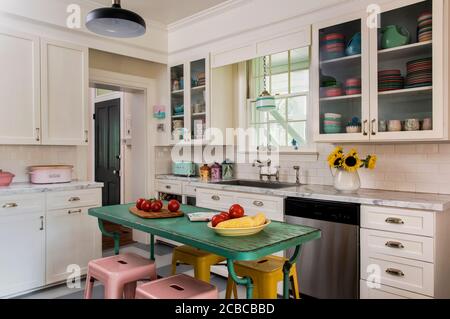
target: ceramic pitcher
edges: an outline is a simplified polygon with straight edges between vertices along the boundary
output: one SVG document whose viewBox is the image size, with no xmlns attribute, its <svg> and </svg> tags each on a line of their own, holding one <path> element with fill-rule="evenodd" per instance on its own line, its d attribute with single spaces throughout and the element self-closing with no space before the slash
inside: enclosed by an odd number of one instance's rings
<svg viewBox="0 0 450 319">
<path fill-rule="evenodd" d="M 406 45 L 410 43 L 410 34 L 407 28 L 402 26 L 394 25 L 383 27 L 382 32 L 382 48 L 387 49 L 396 47 Z"/>
</svg>

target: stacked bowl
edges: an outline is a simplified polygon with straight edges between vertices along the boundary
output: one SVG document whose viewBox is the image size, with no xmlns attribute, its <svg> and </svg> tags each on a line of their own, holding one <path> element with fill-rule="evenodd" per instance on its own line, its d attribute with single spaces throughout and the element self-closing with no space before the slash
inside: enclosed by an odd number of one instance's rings
<svg viewBox="0 0 450 319">
<path fill-rule="evenodd" d="M 361 79 L 359 78 L 350 78 L 346 80 L 345 85 L 345 91 L 346 95 L 356 95 L 361 94 Z"/>
<path fill-rule="evenodd" d="M 341 133 L 342 131 L 342 116 L 341 114 L 329 113 L 325 113 L 324 116 L 324 132 L 327 134 L 334 134 Z"/>
<path fill-rule="evenodd" d="M 431 41 L 432 39 L 433 22 L 432 17 L 432 13 L 430 12 L 423 12 L 418 18 L 418 41 L 421 42 Z"/>
<path fill-rule="evenodd" d="M 407 69 L 406 88 L 414 88 L 427 86 L 431 86 L 433 82 L 432 67 L 432 57 L 428 58 L 424 58 L 411 61 L 407 63 Z"/>
<path fill-rule="evenodd" d="M 404 88 L 404 78 L 401 74 L 401 70 L 383 70 L 378 72 L 378 88 L 379 92 L 391 91 L 395 90 L 399 90 Z"/>
<path fill-rule="evenodd" d="M 345 35 L 338 33 L 330 33 L 322 36 L 320 41 L 321 43 L 321 47 L 324 59 L 326 60 L 340 58 L 345 56 Z"/>
</svg>

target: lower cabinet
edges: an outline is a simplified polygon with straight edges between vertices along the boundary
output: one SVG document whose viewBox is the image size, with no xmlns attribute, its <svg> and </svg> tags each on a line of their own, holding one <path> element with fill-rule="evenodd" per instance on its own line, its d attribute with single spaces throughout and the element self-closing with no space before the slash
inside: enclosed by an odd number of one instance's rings
<svg viewBox="0 0 450 319">
<path fill-rule="evenodd" d="M 383 285 L 379 285 L 378 287 L 374 287 L 364 280 L 360 280 L 360 299 L 431 299 L 433 298 L 422 295 L 406 291 Z"/>
<path fill-rule="evenodd" d="M 88 208 L 78 208 L 76 209 L 67 209 L 51 211 L 47 213 L 47 230 L 46 234 L 47 238 L 46 273 L 46 284 L 50 284 L 61 281 L 66 280 L 73 270 L 67 267 L 72 265 L 79 268 L 82 275 L 86 274 L 87 269 L 87 265 L 90 260 L 98 258 L 101 254 L 101 238 L 95 218 L 88 216 Z"/>
</svg>

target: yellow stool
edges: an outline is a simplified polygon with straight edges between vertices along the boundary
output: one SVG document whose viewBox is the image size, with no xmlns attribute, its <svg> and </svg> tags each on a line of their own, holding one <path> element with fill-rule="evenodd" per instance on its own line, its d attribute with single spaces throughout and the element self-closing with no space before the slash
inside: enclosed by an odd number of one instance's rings
<svg viewBox="0 0 450 319">
<path fill-rule="evenodd" d="M 278 283 L 283 281 L 283 266 L 287 259 L 276 256 L 269 256 L 257 261 L 253 261 L 235 262 L 235 266 L 236 274 L 241 277 L 249 277 L 253 280 L 254 287 L 253 299 L 277 299 Z M 300 300 L 297 271 L 294 263 L 289 275 L 294 297 Z M 236 285 L 230 276 L 228 279 L 226 293 L 226 299 L 230 299 L 232 288 L 236 299 L 237 297 L 235 290 Z"/>
<path fill-rule="evenodd" d="M 217 255 L 206 252 L 199 249 L 188 246 L 181 246 L 174 249 L 172 259 L 172 275 L 176 274 L 177 263 L 192 265 L 194 267 L 195 277 L 196 279 L 201 280 L 205 282 L 210 283 L 210 270 L 211 266 L 215 265 L 222 262 L 227 259 Z"/>
</svg>

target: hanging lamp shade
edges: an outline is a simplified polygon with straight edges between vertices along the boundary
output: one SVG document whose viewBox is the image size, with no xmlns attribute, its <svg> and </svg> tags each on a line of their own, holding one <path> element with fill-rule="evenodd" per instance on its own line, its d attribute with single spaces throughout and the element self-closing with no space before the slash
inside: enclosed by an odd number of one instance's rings
<svg viewBox="0 0 450 319">
<path fill-rule="evenodd" d="M 274 96 L 270 95 L 270 93 L 266 90 L 265 89 L 257 99 L 256 102 L 256 109 L 259 111 L 270 111 L 276 109 L 275 98 Z"/>
<path fill-rule="evenodd" d="M 143 18 L 134 12 L 121 8 L 120 0 L 113 0 L 111 8 L 101 8 L 91 11 L 86 18 L 86 26 L 90 31 L 100 35 L 119 38 L 128 38 L 137 37 L 145 34 L 146 30 L 146 24 Z"/>
</svg>

